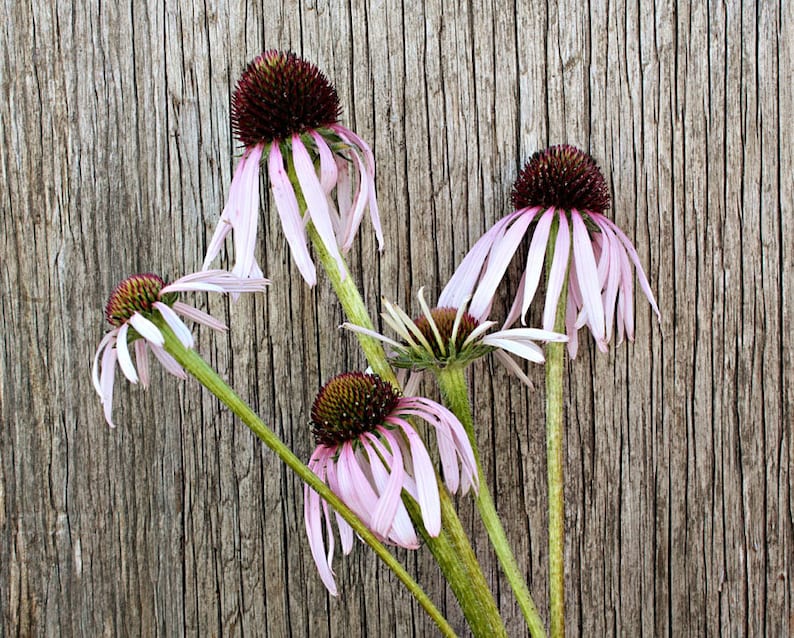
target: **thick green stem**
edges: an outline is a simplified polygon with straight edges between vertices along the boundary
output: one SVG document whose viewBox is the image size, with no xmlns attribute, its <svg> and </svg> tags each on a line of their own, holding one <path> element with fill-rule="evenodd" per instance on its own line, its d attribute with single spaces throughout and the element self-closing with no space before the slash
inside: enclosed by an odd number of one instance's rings
<svg viewBox="0 0 794 638">
<path fill-rule="evenodd" d="M 362 540 L 368 544 L 401 581 L 430 616 L 439 628 L 443 635 L 452 637 L 456 636 L 455 632 L 419 585 L 368 528 L 336 495 L 329 487 L 306 466 L 196 352 L 183 345 L 163 320 L 155 320 L 165 339 L 165 348 L 181 366 L 228 407 L 272 450 L 307 484 L 313 489 L 352 527 Z"/>
<path fill-rule="evenodd" d="M 563 638 L 565 634 L 565 577 L 564 572 L 565 526 L 564 475 L 564 409 L 563 404 L 565 343 L 548 342 L 546 349 L 545 379 L 546 387 L 546 416 L 547 470 L 549 514 L 549 577 L 550 599 L 550 633 L 552 638 Z M 567 296 L 567 273 L 555 317 L 554 331 L 564 333 Z M 546 272 L 550 272 L 558 228 L 556 222 L 552 228 L 548 243 L 546 258 Z"/>
<path fill-rule="evenodd" d="M 491 542 L 507 579 L 515 595 L 532 638 L 546 637 L 545 627 L 512 551 L 494 504 L 483 473 L 475 434 L 468 389 L 465 378 L 464 367 L 459 365 L 453 365 L 434 370 L 445 405 L 458 417 L 465 428 L 473 449 L 480 479 L 477 505 Z"/>
<path fill-rule="evenodd" d="M 506 636 L 506 631 L 495 601 L 465 532 L 443 484 L 439 481 L 442 509 L 442 533 L 437 537 L 431 537 L 424 532 L 420 510 L 411 507 L 410 498 L 403 498 L 414 523 L 423 535 L 427 545 L 459 602 L 465 617 L 474 636 L 486 638 Z M 336 261 L 327 250 L 312 224 L 308 224 L 308 233 L 318 257 L 329 278 L 349 321 L 365 328 L 375 329 L 359 291 L 346 267 L 343 276 Z M 397 380 L 379 340 L 357 333 L 360 344 L 373 371 L 384 379 L 397 386 Z"/>
</svg>

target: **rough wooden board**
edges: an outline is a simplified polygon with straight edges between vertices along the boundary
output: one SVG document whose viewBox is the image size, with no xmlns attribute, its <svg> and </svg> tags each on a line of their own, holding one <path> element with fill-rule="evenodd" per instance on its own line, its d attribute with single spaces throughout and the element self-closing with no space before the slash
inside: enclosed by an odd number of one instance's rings
<svg viewBox="0 0 794 638">
<path fill-rule="evenodd" d="M 343 595 L 331 600 L 317 577 L 303 533 L 301 485 L 194 381 L 181 383 L 158 372 L 149 392 L 120 383 L 116 393 L 117 430 L 106 429 L 89 377 L 90 360 L 103 331 L 102 305 L 113 284 L 131 272 L 153 270 L 172 277 L 196 268 L 225 198 L 238 150 L 229 132 L 229 95 L 246 61 L 266 47 L 292 48 L 312 59 L 338 84 L 346 121 L 374 145 L 387 250 L 380 254 L 367 221 L 350 259 L 374 315 L 381 294 L 410 306 L 420 284 L 437 293 L 475 238 L 507 211 L 510 185 L 524 159 L 547 143 L 571 142 L 590 150 L 604 168 L 614 193 L 613 217 L 635 241 L 664 314 L 659 326 L 643 300 L 636 302 L 636 341 L 600 356 L 589 343 L 568 369 L 568 621 L 572 635 L 786 635 L 793 631 L 792 356 L 792 79 L 792 3 L 577 3 L 394 3 L 145 4 L 7 3 L 0 39 L 1 228 L 0 456 L 0 635 L 111 635 L 432 636 L 432 624 L 370 553 L 360 547 L 335 565 Z M 308 408 L 323 379 L 363 362 L 352 338 L 336 329 L 343 318 L 325 281 L 308 291 L 297 275 L 274 213 L 265 205 L 260 260 L 274 284 L 263 298 L 238 302 L 199 297 L 200 305 L 232 323 L 228 338 L 199 331 L 198 348 L 302 457 L 309 456 Z M 477 363 L 473 384 L 488 477 L 539 606 L 546 608 L 545 481 L 542 392 L 524 392 L 495 363 Z M 522 636 L 521 619 L 468 500 L 460 511 L 493 582 L 511 635 Z M 463 618 L 426 553 L 397 552 L 459 628 Z M 529 373 L 542 388 L 540 368 Z"/>
</svg>

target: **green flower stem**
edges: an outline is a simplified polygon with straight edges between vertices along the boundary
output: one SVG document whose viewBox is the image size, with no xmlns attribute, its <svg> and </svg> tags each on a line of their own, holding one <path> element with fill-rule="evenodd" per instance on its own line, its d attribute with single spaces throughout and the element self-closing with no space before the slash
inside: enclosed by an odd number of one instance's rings
<svg viewBox="0 0 794 638">
<path fill-rule="evenodd" d="M 443 484 L 439 481 L 442 509 L 442 533 L 437 537 L 431 537 L 423 532 L 421 512 L 409 504 L 410 498 L 403 497 L 413 522 L 423 535 L 426 543 L 458 600 L 472 632 L 476 637 L 488 638 L 507 635 L 495 601 L 465 532 Z M 320 262 L 327 273 L 332 285 L 349 320 L 357 325 L 375 330 L 360 293 L 346 267 L 344 267 L 345 277 L 341 274 L 336 260 L 330 255 L 312 224 L 308 224 L 308 233 Z M 380 341 L 362 334 L 356 333 L 362 348 L 373 371 L 384 379 L 399 387 Z M 301 207 L 306 206 L 298 197 Z"/>
<path fill-rule="evenodd" d="M 545 625 L 540 617 L 525 580 L 520 570 L 508 541 L 483 474 L 475 433 L 464 366 L 452 365 L 444 368 L 438 368 L 434 370 L 445 405 L 455 414 L 464 426 L 473 448 L 480 480 L 477 505 L 491 542 L 507 579 L 515 595 L 532 638 L 546 637 Z"/>
<path fill-rule="evenodd" d="M 371 330 L 375 328 L 357 287 L 346 265 L 343 265 L 344 273 L 340 272 L 338 263 L 328 251 L 313 224 L 309 223 L 307 231 L 320 261 L 329 277 L 333 288 L 350 322 L 361 327 Z M 373 372 L 396 387 L 400 387 L 392 368 L 389 364 L 384 350 L 381 341 L 360 333 L 355 333 L 367 360 L 372 368 Z M 304 205 L 299 197 L 299 202 Z"/>
<path fill-rule="evenodd" d="M 507 638 L 507 634 L 494 599 L 468 539 L 459 521 L 450 496 L 445 489 L 441 489 L 442 530 L 438 537 L 430 537 L 421 522 L 421 512 L 418 504 L 409 496 L 404 496 L 404 503 L 421 536 L 430 549 L 446 578 L 463 611 L 473 635 L 479 638 Z M 471 569 L 468 565 L 476 565 L 476 569 Z"/>
<path fill-rule="evenodd" d="M 325 483 L 307 467 L 197 353 L 183 345 L 163 320 L 155 317 L 155 322 L 165 338 L 165 348 L 181 366 L 211 392 L 235 414 L 289 467 L 307 484 L 319 494 L 356 532 L 397 576 L 437 625 L 444 636 L 455 637 L 455 633 L 445 618 L 418 584 L 377 538 Z"/>
<path fill-rule="evenodd" d="M 546 385 L 546 423 L 549 524 L 549 578 L 550 600 L 550 634 L 552 638 L 563 638 L 565 634 L 565 576 L 564 571 L 565 527 L 564 474 L 564 409 L 563 405 L 565 344 L 549 342 L 546 347 L 545 381 Z M 568 282 L 566 277 L 561 293 L 553 330 L 564 334 Z M 555 219 L 548 242 L 546 257 L 546 272 L 550 273 L 558 229 L 558 225 Z"/>
</svg>

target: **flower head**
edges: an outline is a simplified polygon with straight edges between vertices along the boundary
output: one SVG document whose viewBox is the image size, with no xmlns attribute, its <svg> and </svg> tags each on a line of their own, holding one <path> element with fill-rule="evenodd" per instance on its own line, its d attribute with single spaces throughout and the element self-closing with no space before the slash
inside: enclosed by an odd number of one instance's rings
<svg viewBox="0 0 794 638">
<path fill-rule="evenodd" d="M 448 409 L 426 398 L 402 396 L 391 384 L 374 375 L 354 372 L 336 376 L 323 387 L 315 400 L 311 413 L 312 429 L 317 445 L 308 465 L 376 535 L 385 541 L 407 548 L 417 548 L 419 543 L 409 516 L 400 498 L 404 489 L 419 503 L 425 528 L 432 537 L 440 533 L 441 520 L 439 494 L 435 471 L 425 445 L 407 418 L 418 417 L 428 422 L 436 431 L 439 454 L 447 486 L 453 494 L 460 488 L 463 493 L 478 485 L 476 465 L 472 449 L 462 425 Z M 337 592 L 332 569 L 334 543 L 328 504 L 313 490 L 306 485 L 304 512 L 307 533 L 312 554 L 323 582 L 333 595 Z M 353 530 L 338 514 L 336 519 L 343 550 L 346 555 L 352 550 Z"/>
<path fill-rule="evenodd" d="M 600 350 L 606 351 L 616 323 L 618 343 L 625 337 L 634 339 L 632 263 L 636 271 L 640 285 L 658 317 L 659 311 L 636 251 L 624 232 L 603 214 L 610 204 L 609 191 L 600 169 L 589 155 L 571 145 L 551 147 L 532 156 L 520 174 L 513 188 L 512 198 L 517 210 L 500 220 L 476 242 L 442 292 L 438 303 L 453 306 L 472 294 L 469 312 L 476 317 L 488 316 L 496 291 L 514 254 L 527 232 L 531 237 L 525 271 L 505 326 L 511 325 L 526 313 L 538 287 L 550 237 L 556 232 L 547 283 L 543 320 L 544 330 L 553 330 L 559 300 L 567 277 L 566 321 L 569 355 L 575 357 L 578 346 L 577 330 L 587 324 Z"/>
<path fill-rule="evenodd" d="M 267 169 L 273 195 L 284 233 L 299 271 L 310 286 L 316 284 L 316 270 L 308 250 L 305 224 L 312 223 L 329 254 L 336 259 L 343 277 L 346 271 L 341 254 L 350 250 L 364 214 L 368 209 L 381 250 L 383 239 L 375 193 L 375 172 L 374 157 L 368 145 L 353 132 L 338 123 L 340 108 L 336 89 L 315 66 L 292 53 L 271 50 L 262 54 L 250 63 L 239 80 L 232 99 L 232 127 L 246 148 L 233 177 L 228 200 L 209 245 L 203 268 L 207 268 L 219 252 L 228 233 L 234 231 L 236 262 L 232 272 L 242 277 L 262 275 L 254 256 L 259 210 L 259 171 L 263 156 L 267 156 Z"/>
<path fill-rule="evenodd" d="M 430 310 L 421 287 L 417 296 L 423 314 L 413 320 L 397 305 L 384 300 L 385 312 L 380 315 L 402 341 L 397 341 L 374 331 L 349 323 L 342 324 L 347 329 L 379 339 L 391 347 L 390 360 L 396 367 L 417 370 L 441 368 L 451 365 L 464 365 L 493 352 L 506 368 L 528 385 L 532 384 L 508 352 L 532 362 L 544 363 L 543 350 L 534 342 L 539 341 L 566 342 L 567 336 L 554 332 L 529 328 L 505 328 L 494 332 L 490 332 L 497 322 L 478 319 L 467 310 L 467 298 L 457 307 L 437 307 Z"/>
<path fill-rule="evenodd" d="M 115 427 L 112 420 L 112 402 L 116 363 L 129 382 L 147 387 L 149 382 L 148 351 L 152 352 L 168 372 L 180 378 L 186 378 L 184 370 L 164 348 L 165 339 L 156 322 L 163 320 L 187 348 L 194 346 L 192 334 L 179 315 L 219 331 L 227 330 L 224 324 L 198 309 L 177 300 L 179 291 L 202 291 L 226 293 L 238 293 L 264 290 L 269 281 L 265 279 L 242 279 L 224 271 L 214 270 L 187 275 L 168 285 L 159 275 L 149 273 L 133 275 L 122 281 L 113 289 L 105 308 L 105 317 L 114 328 L 102 338 L 94 357 L 92 375 L 95 389 L 101 400 L 106 420 L 111 427 Z M 135 351 L 135 364 L 130 353 L 130 345 Z"/>
</svg>

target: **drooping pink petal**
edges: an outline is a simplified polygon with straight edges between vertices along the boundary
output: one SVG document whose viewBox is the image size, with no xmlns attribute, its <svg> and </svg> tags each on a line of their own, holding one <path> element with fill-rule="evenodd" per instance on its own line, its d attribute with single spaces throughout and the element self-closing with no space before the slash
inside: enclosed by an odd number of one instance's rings
<svg viewBox="0 0 794 638">
<path fill-rule="evenodd" d="M 568 347 L 569 357 L 575 360 L 578 349 L 578 332 L 575 326 L 577 310 L 576 309 L 577 305 L 574 297 L 574 293 L 573 289 L 575 280 L 575 270 L 570 270 L 568 300 L 566 308 L 566 333 L 568 337 Z"/>
<path fill-rule="evenodd" d="M 194 344 L 193 338 L 189 329 L 173 310 L 165 303 L 158 301 L 153 304 L 160 313 L 163 318 L 185 348 L 192 348 Z"/>
<path fill-rule="evenodd" d="M 430 536 L 435 537 L 440 533 L 441 523 L 440 500 L 434 467 L 423 442 L 419 436 L 408 422 L 401 419 L 395 418 L 409 442 L 417 491 L 417 500 L 419 504 L 425 528 Z"/>
<path fill-rule="evenodd" d="M 524 321 L 530 304 L 533 299 L 538 286 L 545 259 L 545 254 L 552 221 L 557 211 L 552 207 L 542 214 L 538 221 L 534 230 L 527 257 L 527 264 L 525 272 L 525 285 L 523 293 L 523 305 L 521 315 Z"/>
<path fill-rule="evenodd" d="M 338 169 L 332 152 L 323 138 L 315 129 L 308 132 L 313 139 L 317 147 L 320 160 L 320 182 L 325 193 L 329 195 L 336 185 L 338 180 Z"/>
<path fill-rule="evenodd" d="M 240 178 L 240 190 L 235 203 L 238 209 L 231 217 L 234 228 L 233 239 L 235 247 L 235 265 L 231 272 L 240 277 L 261 276 L 261 271 L 256 263 L 254 254 L 256 245 L 260 197 L 259 198 L 260 163 L 264 147 L 263 143 L 249 148 L 241 161 L 244 165 Z"/>
<path fill-rule="evenodd" d="M 192 306 L 177 301 L 172 305 L 173 310 L 185 317 L 195 322 L 215 330 L 223 332 L 227 331 L 228 327 L 222 322 L 216 319 L 210 315 Z"/>
<path fill-rule="evenodd" d="M 130 318 L 128 322 L 138 333 L 150 343 L 155 345 L 162 346 L 164 343 L 164 338 L 160 331 L 152 322 L 136 312 Z"/>
<path fill-rule="evenodd" d="M 169 373 L 181 379 L 187 379 L 187 374 L 173 357 L 160 346 L 150 343 L 149 345 L 151 350 L 155 356 Z"/>
<path fill-rule="evenodd" d="M 325 462 L 327 483 L 334 493 L 341 497 L 342 493 L 338 483 L 336 468 L 333 458 L 335 453 L 335 449 L 323 447 Z M 342 550 L 345 555 L 349 554 L 352 550 L 354 536 L 352 528 L 338 513 L 334 511 L 335 516 L 339 533 Z"/>
<path fill-rule="evenodd" d="M 323 536 L 323 527 L 320 496 L 306 484 L 304 490 L 304 520 L 311 553 L 316 565 L 321 579 L 331 595 L 337 596 L 337 589 L 332 569 L 333 549 L 333 536 L 328 519 L 327 508 L 325 512 L 326 530 L 329 548 L 326 554 Z"/>
<path fill-rule="evenodd" d="M 599 349 L 606 349 L 606 336 L 604 318 L 604 311 L 601 299 L 601 285 L 598 277 L 597 268 L 589 235 L 581 216 L 576 210 L 572 210 L 571 215 L 573 230 L 573 242 L 574 264 L 587 320 Z"/>
<path fill-rule="evenodd" d="M 238 196 L 243 173 L 245 168 L 245 155 L 237 164 L 230 187 L 228 199 L 207 249 L 207 252 L 202 266 L 202 270 L 207 270 L 214 259 L 218 254 L 228 234 L 233 228 L 233 220 L 235 224 L 237 219 L 232 220 L 232 216 L 236 213 L 237 208 L 236 203 Z"/>
<path fill-rule="evenodd" d="M 529 213 L 515 218 L 515 221 L 492 248 L 487 266 L 478 285 L 468 310 L 471 315 L 480 320 L 488 315 L 492 306 L 495 292 L 505 273 L 507 268 L 533 219 L 533 214 Z"/>
<path fill-rule="evenodd" d="M 298 135 L 293 135 L 292 140 L 293 159 L 296 173 L 306 202 L 309 215 L 326 250 L 337 263 L 341 279 L 346 278 L 346 266 L 338 248 L 337 241 L 330 216 L 327 197 L 317 176 L 314 165 L 308 152 Z"/>
<path fill-rule="evenodd" d="M 131 358 L 128 347 L 128 334 L 129 324 L 125 323 L 120 327 L 116 344 L 119 366 L 125 376 L 132 384 L 138 384 L 138 376 Z"/>
<path fill-rule="evenodd" d="M 148 349 L 146 341 L 142 339 L 139 339 L 134 342 L 135 352 L 135 362 L 141 384 L 144 388 L 148 387 L 150 379 L 148 353 Z"/>
<path fill-rule="evenodd" d="M 502 235 L 504 227 L 519 214 L 514 212 L 498 221 L 480 237 L 464 258 L 440 294 L 438 301 L 438 307 L 460 307 L 466 299 L 471 297 L 481 272 L 495 241 Z"/>
<path fill-rule="evenodd" d="M 532 342 L 528 340 L 521 340 L 501 338 L 495 338 L 490 335 L 482 340 L 483 343 L 512 353 L 531 362 L 538 363 L 544 363 L 545 360 L 542 349 Z"/>
<path fill-rule="evenodd" d="M 118 333 L 118 329 L 117 327 L 103 336 L 93 358 L 92 371 L 92 379 L 95 390 L 100 397 L 103 397 L 102 385 L 100 381 L 99 368 L 99 359 L 103 354 L 105 349 L 113 347 L 113 343 Z"/>
<path fill-rule="evenodd" d="M 524 384 L 531 389 L 533 389 L 534 385 L 521 368 L 507 353 L 499 349 L 494 352 L 495 356 L 509 372 L 516 376 Z"/>
<path fill-rule="evenodd" d="M 639 282 L 642 289 L 649 301 L 660 322 L 661 320 L 661 315 L 648 281 L 643 269 L 638 255 L 633 245 L 629 239 L 618 226 L 611 222 L 611 220 L 605 219 L 605 221 L 611 227 L 622 242 L 628 253 L 630 258 L 634 264 Z"/>
<path fill-rule="evenodd" d="M 377 202 L 375 180 L 375 167 L 374 156 L 368 144 L 354 132 L 340 125 L 336 124 L 330 128 L 344 141 L 352 147 L 357 147 L 364 156 L 366 167 L 359 166 L 359 192 L 366 192 L 369 205 L 370 216 L 379 246 L 381 252 L 384 247 L 384 241 Z"/>
<path fill-rule="evenodd" d="M 340 243 L 344 252 L 350 249 L 363 217 L 365 211 L 369 203 L 369 190 L 371 186 L 369 182 L 365 177 L 363 163 L 355 149 L 351 148 L 350 152 L 353 161 L 359 170 L 360 177 L 357 192 L 352 206 L 348 211 L 346 215 L 342 217 L 343 232 Z M 382 251 L 383 243 L 383 238 L 378 224 L 376 228 L 376 236 L 378 237 L 379 247 Z"/>
<path fill-rule="evenodd" d="M 559 224 L 552 264 L 548 277 L 548 283 L 542 324 L 545 330 L 553 330 L 561 292 L 568 271 L 570 248 L 570 232 L 568 222 L 565 214 L 558 215 Z"/>
<path fill-rule="evenodd" d="M 101 400 L 104 410 L 104 415 L 109 426 L 115 428 L 115 425 L 112 420 L 112 408 L 113 390 L 115 375 L 115 367 L 117 359 L 117 351 L 115 347 L 107 346 L 104 350 L 102 357 L 100 382 L 101 392 Z"/>
<path fill-rule="evenodd" d="M 302 276 L 309 286 L 314 286 L 316 282 L 316 270 L 308 250 L 307 239 L 294 188 L 284 168 L 283 158 L 278 144 L 274 143 L 271 148 L 268 160 L 268 171 L 271 187 L 284 234 L 290 248 L 293 259 Z"/>
</svg>

